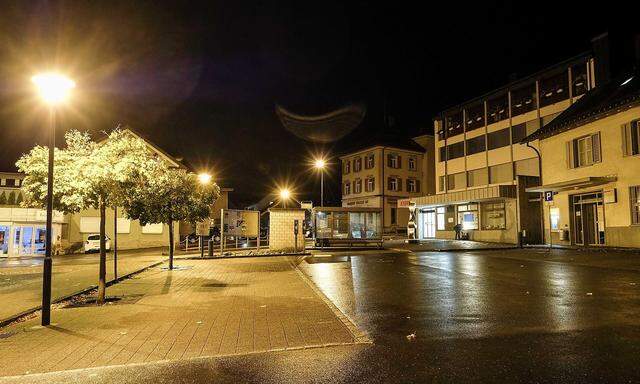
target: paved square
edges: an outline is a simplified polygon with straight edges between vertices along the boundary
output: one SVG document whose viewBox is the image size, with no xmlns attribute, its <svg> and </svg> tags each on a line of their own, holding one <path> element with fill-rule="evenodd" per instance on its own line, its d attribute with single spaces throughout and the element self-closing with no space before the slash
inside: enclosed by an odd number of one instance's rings
<svg viewBox="0 0 640 384">
<path fill-rule="evenodd" d="M 52 314 L 52 327 L 39 328 L 39 317 L 0 330 L 0 376 L 99 366 L 267 351 L 350 343 L 354 343 L 354 336 L 344 324 L 284 257 L 267 258 L 208 260 L 180 260 L 175 265 L 186 268 L 170 272 L 157 267 L 109 288 L 107 294 L 123 298 L 118 302 L 100 307 L 94 306 L 55 309 Z"/>
</svg>

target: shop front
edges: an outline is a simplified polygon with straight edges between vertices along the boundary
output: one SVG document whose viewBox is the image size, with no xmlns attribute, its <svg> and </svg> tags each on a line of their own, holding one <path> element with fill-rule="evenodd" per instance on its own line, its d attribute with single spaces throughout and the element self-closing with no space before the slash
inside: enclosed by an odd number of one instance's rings
<svg viewBox="0 0 640 384">
<path fill-rule="evenodd" d="M 45 251 L 46 227 L 46 211 L 37 209 L 17 208 L 0 208 L 0 257 L 15 257 L 44 255 Z M 54 212 L 52 238 L 54 242 L 61 236 L 64 217 L 60 212 Z"/>
<path fill-rule="evenodd" d="M 456 239 L 456 228 L 461 238 L 478 241 L 507 243 L 518 244 L 518 226 L 517 211 L 516 186 L 502 185 L 490 187 L 420 197 L 411 199 L 411 209 L 415 209 L 416 240 L 437 239 Z"/>
</svg>

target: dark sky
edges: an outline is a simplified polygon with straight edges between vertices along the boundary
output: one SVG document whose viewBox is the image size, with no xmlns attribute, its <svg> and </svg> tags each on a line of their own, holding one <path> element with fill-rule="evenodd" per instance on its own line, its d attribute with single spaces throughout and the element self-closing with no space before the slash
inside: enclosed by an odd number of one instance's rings
<svg viewBox="0 0 640 384">
<path fill-rule="evenodd" d="M 34 72 L 53 67 L 66 71 L 78 84 L 71 104 L 61 112 L 61 130 L 72 128 L 97 132 L 111 129 L 119 123 L 128 124 L 171 153 L 181 155 L 196 169 L 210 169 L 221 185 L 235 188 L 232 200 L 238 205 L 253 203 L 282 183 L 294 184 L 299 199 L 318 198 L 317 175 L 307 170 L 310 155 L 323 151 L 336 155 L 346 142 L 353 145 L 363 133 L 389 130 L 407 136 L 432 127 L 431 118 L 437 111 L 503 85 L 511 74 L 525 75 L 590 48 L 590 38 L 625 22 L 623 9 L 631 4 L 607 2 L 597 13 L 588 3 L 526 2 L 516 8 L 508 2 L 446 2 L 437 6 L 424 2 L 421 8 L 410 2 L 344 2 L 248 2 L 211 0 L 206 2 L 116 1 L 69 2 L 33 1 L 2 2 L 0 18 L 0 170 L 12 170 L 17 157 L 36 143 L 46 144 L 45 113 L 33 97 L 29 78 Z M 300 140 L 282 127 L 274 112 L 276 103 L 300 114 L 321 114 L 356 101 L 367 104 L 367 116 L 361 126 L 343 141 L 324 146 Z M 328 177 L 327 200 L 339 203 L 336 167 Z M 383 104 L 397 123 L 392 129 L 383 126 Z"/>
</svg>

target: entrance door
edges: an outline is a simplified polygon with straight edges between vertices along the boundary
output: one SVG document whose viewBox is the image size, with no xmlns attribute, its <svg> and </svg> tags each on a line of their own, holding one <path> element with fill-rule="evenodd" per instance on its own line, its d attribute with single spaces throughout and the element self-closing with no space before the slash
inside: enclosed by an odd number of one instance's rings
<svg viewBox="0 0 640 384">
<path fill-rule="evenodd" d="M 12 248 L 12 252 L 14 256 L 30 256 L 35 255 L 36 251 L 34 245 L 34 226 L 14 226 L 14 231 Z"/>
<path fill-rule="evenodd" d="M 604 209 L 603 204 L 602 193 L 599 192 L 585 194 L 572 196 L 573 212 L 573 223 L 575 244 L 582 245 L 601 245 L 605 243 Z"/>
<path fill-rule="evenodd" d="M 427 211 L 423 213 L 423 238 L 435 238 L 436 224 L 436 216 L 435 211 Z"/>
<path fill-rule="evenodd" d="M 4 225 L 0 224 L 0 257 L 4 257 L 8 256 L 9 248 L 10 235 L 10 231 L 11 227 L 8 225 Z"/>
</svg>

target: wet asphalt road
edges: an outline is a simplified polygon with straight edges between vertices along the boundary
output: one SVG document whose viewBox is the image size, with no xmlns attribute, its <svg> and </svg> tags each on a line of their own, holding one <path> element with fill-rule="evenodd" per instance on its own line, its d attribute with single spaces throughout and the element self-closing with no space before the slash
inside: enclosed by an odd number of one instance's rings
<svg viewBox="0 0 640 384">
<path fill-rule="evenodd" d="M 372 345 L 347 346 L 162 363 L 123 367 L 111 367 L 28 377 L 33 382 L 125 383 L 142 382 L 166 383 L 173 382 L 272 382 L 570 382 L 640 383 L 640 272 L 634 268 L 626 268 L 625 256 L 617 256 L 609 268 L 591 265 L 582 254 L 582 264 L 568 262 L 546 261 L 534 251 L 510 251 L 482 252 L 395 254 L 316 258 L 299 262 L 300 267 L 332 301 L 375 341 Z M 602 259 L 614 255 L 594 254 L 595 264 L 602 264 Z M 629 262 L 632 266 L 638 256 L 629 254 Z M 14 382 L 28 382 L 25 377 Z"/>
</svg>

